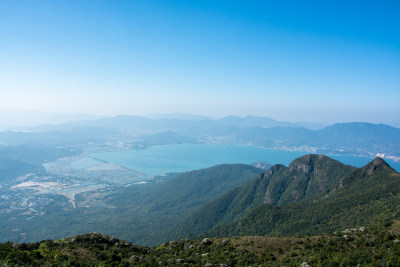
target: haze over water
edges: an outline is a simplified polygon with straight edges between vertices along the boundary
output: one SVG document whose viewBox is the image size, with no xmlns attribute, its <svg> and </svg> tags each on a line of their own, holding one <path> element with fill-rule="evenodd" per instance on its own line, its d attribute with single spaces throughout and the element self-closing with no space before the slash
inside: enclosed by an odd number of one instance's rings
<svg viewBox="0 0 400 267">
<path fill-rule="evenodd" d="M 237 163 L 250 164 L 259 161 L 263 161 L 273 164 L 282 164 L 288 166 L 290 162 L 299 157 L 308 153 L 304 152 L 276 150 L 244 145 L 220 144 L 182 144 L 178 145 L 169 145 L 154 147 L 142 150 L 134 150 L 89 154 L 90 157 L 113 163 L 124 167 L 144 173 L 151 176 L 162 175 L 175 172 L 184 172 L 209 167 L 220 164 Z M 362 167 L 372 160 L 371 158 L 346 155 L 328 155 L 331 157 L 343 163 L 358 167 Z M 395 170 L 400 171 L 400 162 L 389 161 L 388 162 Z"/>
</svg>

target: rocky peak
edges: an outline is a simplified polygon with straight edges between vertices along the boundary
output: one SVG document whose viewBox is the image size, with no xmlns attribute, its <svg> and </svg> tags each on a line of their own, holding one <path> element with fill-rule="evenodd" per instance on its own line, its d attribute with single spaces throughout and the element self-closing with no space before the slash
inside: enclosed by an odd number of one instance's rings
<svg viewBox="0 0 400 267">
<path fill-rule="evenodd" d="M 266 171 L 268 171 L 272 166 L 273 165 L 263 161 L 258 161 L 256 162 L 255 162 L 251 164 L 250 165 L 263 170 Z"/>
<path fill-rule="evenodd" d="M 364 167 L 365 168 L 365 172 L 369 175 L 372 175 L 376 173 L 376 171 L 385 169 L 386 168 L 391 168 L 382 158 L 378 157 L 377 157 Z"/>
<path fill-rule="evenodd" d="M 289 166 L 290 173 L 291 172 L 300 172 L 308 174 L 314 171 L 314 166 L 316 162 L 321 161 L 328 157 L 321 155 L 309 154 L 298 158 L 292 162 Z"/>
<path fill-rule="evenodd" d="M 269 179 L 273 174 L 277 172 L 283 168 L 287 168 L 285 166 L 280 164 L 275 164 L 277 165 L 274 165 L 270 168 L 269 169 L 264 175 L 265 180 L 266 179 Z"/>
</svg>

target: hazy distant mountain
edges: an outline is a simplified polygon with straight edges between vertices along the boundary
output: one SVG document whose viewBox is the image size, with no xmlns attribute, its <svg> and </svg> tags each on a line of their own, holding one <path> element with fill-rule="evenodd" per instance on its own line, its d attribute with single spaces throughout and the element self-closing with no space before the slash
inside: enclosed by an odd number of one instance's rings
<svg viewBox="0 0 400 267">
<path fill-rule="evenodd" d="M 189 133 L 195 133 L 195 132 L 212 134 L 216 132 L 225 132 L 229 133 L 229 129 L 236 128 L 261 127 L 265 128 L 278 127 L 303 127 L 307 124 L 319 128 L 316 124 L 281 122 L 268 118 L 250 116 L 242 117 L 230 116 L 215 120 L 206 116 L 181 113 L 174 113 L 170 114 L 151 114 L 145 117 L 126 115 L 121 115 L 114 117 L 103 118 L 96 120 L 86 120 L 73 122 L 55 126 L 52 129 L 64 129 L 70 127 L 83 126 L 94 127 L 113 127 L 119 129 L 126 129 L 145 132 L 148 131 L 167 131 L 167 130 L 184 132 Z M 49 128 L 44 128 L 44 130 L 49 130 Z"/>
<path fill-rule="evenodd" d="M 0 131 L 4 130 L 15 129 L 24 129 L 41 125 L 46 124 L 59 124 L 74 121 L 89 120 L 93 120 L 101 118 L 95 115 L 87 114 L 69 114 L 48 112 L 28 111 L 4 110 L 0 110 Z"/>
<path fill-rule="evenodd" d="M 6 183 L 12 181 L 19 176 L 23 176 L 30 173 L 35 173 L 37 174 L 44 173 L 44 168 L 42 164 L 47 161 L 55 160 L 59 158 L 78 154 L 80 152 L 73 149 L 69 149 L 58 147 L 54 147 L 41 145 L 35 146 L 28 146 L 24 145 L 20 146 L 11 146 L 0 146 L 0 188 L 2 183 Z"/>
<path fill-rule="evenodd" d="M 311 126 L 312 129 L 320 129 L 324 127 L 317 124 L 309 123 L 305 123 L 285 122 L 279 121 L 269 118 L 265 117 L 251 116 L 249 115 L 244 117 L 232 116 L 228 116 L 217 120 L 218 123 L 225 125 L 233 126 L 242 128 L 251 127 L 261 127 L 265 128 L 280 127 L 306 127 Z"/>
<path fill-rule="evenodd" d="M 240 144 L 251 144 L 268 148 L 297 150 L 302 149 L 315 153 L 336 153 L 359 154 L 366 156 L 376 155 L 377 153 L 394 156 L 400 156 L 400 129 L 382 124 L 361 123 L 361 122 L 335 124 L 319 130 L 313 130 L 302 127 L 298 123 L 279 122 L 272 119 L 252 116 L 242 117 L 231 116 L 216 120 L 211 119 L 205 120 L 161 119 L 151 119 L 142 117 L 125 115 L 94 120 L 71 122 L 53 126 L 35 127 L 34 131 L 43 133 L 0 133 L 0 143 L 11 144 L 21 144 L 34 143 L 43 144 L 47 142 L 53 144 L 70 144 L 74 143 L 83 144 L 90 142 L 105 142 L 109 140 L 120 140 L 137 136 L 151 135 L 155 136 L 164 132 L 171 132 L 190 142 L 222 142 Z M 175 139 L 168 140 L 164 134 L 163 141 L 157 141 L 151 142 L 159 145 L 176 143 Z"/>
<path fill-rule="evenodd" d="M 313 130 L 318 130 L 322 129 L 328 125 L 326 124 L 315 123 L 309 122 L 296 122 L 296 124 L 300 125 L 302 127 Z"/>
<path fill-rule="evenodd" d="M 155 114 L 149 114 L 143 117 L 145 117 L 151 119 L 171 119 L 182 120 L 191 121 L 210 120 L 214 120 L 210 117 L 209 117 L 202 115 L 192 114 L 177 112 L 173 113 L 167 114 L 153 113 Z"/>
<path fill-rule="evenodd" d="M 376 151 L 380 153 L 389 153 L 395 151 L 400 155 L 400 129 L 382 124 L 376 124 L 357 122 L 352 123 L 340 123 L 329 126 L 317 132 L 318 138 L 315 145 L 321 146 L 325 145 L 331 147 L 342 147 L 372 151 Z"/>
<path fill-rule="evenodd" d="M 337 154 L 341 150 L 346 153 L 362 153 L 367 154 L 386 153 L 394 155 L 400 155 L 400 129 L 382 124 L 376 124 L 355 122 L 353 123 L 342 123 L 329 126 L 317 131 L 301 128 L 296 128 L 290 127 L 284 128 L 280 127 L 270 128 L 264 128 L 258 127 L 241 129 L 237 136 L 238 140 L 252 142 L 258 145 L 269 147 L 291 146 L 296 147 L 304 146 L 317 148 L 319 152 L 328 153 L 335 148 Z"/>
<path fill-rule="evenodd" d="M 105 142 L 115 135 L 121 132 L 110 127 L 98 127 L 76 126 L 74 127 L 68 127 L 60 129 L 54 128 L 48 131 L 37 131 L 33 132 L 15 131 L 10 131 L 0 132 L 0 144 L 5 144 L 10 146 L 31 145 L 35 146 L 39 145 L 48 146 L 69 145 L 74 146 L 82 146 L 86 145 L 90 142 Z"/>
</svg>

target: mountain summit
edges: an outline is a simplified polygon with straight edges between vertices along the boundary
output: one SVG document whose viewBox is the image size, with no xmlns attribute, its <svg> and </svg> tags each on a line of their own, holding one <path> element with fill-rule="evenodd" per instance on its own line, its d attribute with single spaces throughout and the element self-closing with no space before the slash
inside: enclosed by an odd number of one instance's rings
<svg viewBox="0 0 400 267">
<path fill-rule="evenodd" d="M 397 195 L 400 190 L 400 175 L 395 171 L 381 158 L 376 158 L 362 168 L 357 168 L 343 164 L 326 156 L 310 154 L 295 159 L 288 167 L 281 165 L 274 165 L 265 173 L 260 175 L 246 184 L 233 190 L 203 206 L 194 213 L 179 223 L 171 232 L 180 237 L 192 234 L 197 235 L 221 236 L 240 235 L 262 235 L 281 234 L 285 235 L 328 232 L 350 227 L 361 226 L 384 215 L 400 219 L 400 210 L 397 204 L 399 200 Z"/>
<path fill-rule="evenodd" d="M 379 170 L 389 169 L 393 171 L 395 171 L 381 158 L 377 157 L 363 168 L 366 172 L 368 175 L 372 175 L 378 171 Z"/>
</svg>

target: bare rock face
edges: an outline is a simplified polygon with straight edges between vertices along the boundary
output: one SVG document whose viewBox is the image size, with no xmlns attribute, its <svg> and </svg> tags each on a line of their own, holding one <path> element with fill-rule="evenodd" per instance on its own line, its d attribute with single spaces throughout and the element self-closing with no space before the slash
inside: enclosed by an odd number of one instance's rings
<svg viewBox="0 0 400 267">
<path fill-rule="evenodd" d="M 367 169 L 367 174 L 370 175 L 374 175 L 377 170 L 382 168 L 383 167 L 387 166 L 387 163 L 382 159 L 378 157 L 379 158 L 375 158 L 371 163 L 368 170 Z"/>
<path fill-rule="evenodd" d="M 289 165 L 289 168 L 290 172 L 299 172 L 307 174 L 309 174 L 313 172 L 314 168 L 313 168 L 315 159 L 316 161 L 320 160 L 325 156 L 321 155 L 315 155 L 309 154 L 311 155 L 306 155 L 301 157 L 294 161 Z"/>
<path fill-rule="evenodd" d="M 204 238 L 201 242 L 201 245 L 209 245 L 213 244 L 213 241 L 212 240 L 208 238 Z"/>
<path fill-rule="evenodd" d="M 255 162 L 250 165 L 253 166 L 257 168 L 261 169 L 265 171 L 268 171 L 272 166 L 273 165 L 266 162 L 262 161 L 257 161 L 259 162 Z"/>
<path fill-rule="evenodd" d="M 290 169 L 291 172 L 295 171 L 300 172 L 307 173 L 305 174 L 310 173 L 312 172 L 312 167 L 308 165 L 299 163 L 293 163 L 295 164 L 291 164 Z"/>
<path fill-rule="evenodd" d="M 285 166 L 280 164 L 277 164 L 273 166 L 264 174 L 263 179 L 267 179 L 267 180 L 271 178 L 275 173 L 279 172 L 282 168 L 286 168 Z"/>
<path fill-rule="evenodd" d="M 264 203 L 269 204 L 273 203 L 272 202 L 272 199 L 269 187 L 268 187 L 266 191 L 264 202 Z"/>
</svg>

